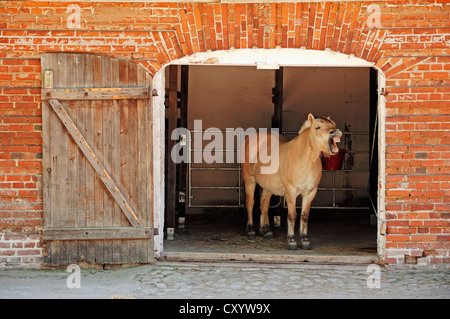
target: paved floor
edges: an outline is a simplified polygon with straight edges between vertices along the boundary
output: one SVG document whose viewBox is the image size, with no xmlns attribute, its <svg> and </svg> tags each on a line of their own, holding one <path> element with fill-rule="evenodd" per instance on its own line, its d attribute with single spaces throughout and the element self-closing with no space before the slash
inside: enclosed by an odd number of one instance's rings
<svg viewBox="0 0 450 319">
<path fill-rule="evenodd" d="M 363 266 L 305 265 L 271 265 L 248 263 L 177 263 L 159 262 L 154 264 L 106 270 L 83 268 L 67 273 L 66 269 L 48 270 L 0 270 L 0 299 L 17 298 L 62 298 L 66 299 L 81 298 L 135 298 L 164 299 L 169 298 L 182 299 L 235 298 L 239 299 L 282 298 L 450 298 L 450 270 L 388 270 Z M 79 284 L 80 288 L 68 288 Z"/>
<path fill-rule="evenodd" d="M 186 227 L 182 229 L 177 228 L 174 240 L 164 240 L 164 252 L 190 252 L 219 253 L 267 254 L 312 255 L 326 255 L 341 256 L 345 255 L 360 256 L 377 256 L 377 226 L 369 224 L 369 213 L 358 211 L 327 212 L 314 211 L 311 215 L 308 226 L 311 243 L 313 249 L 306 252 L 302 250 L 290 251 L 286 250 L 286 240 L 287 228 L 285 215 L 281 227 L 271 227 L 275 237 L 267 240 L 258 234 L 253 240 L 248 240 L 245 230 L 247 216 L 243 211 L 235 210 L 212 209 L 202 214 L 186 215 Z M 255 221 L 260 218 L 255 216 Z"/>
</svg>

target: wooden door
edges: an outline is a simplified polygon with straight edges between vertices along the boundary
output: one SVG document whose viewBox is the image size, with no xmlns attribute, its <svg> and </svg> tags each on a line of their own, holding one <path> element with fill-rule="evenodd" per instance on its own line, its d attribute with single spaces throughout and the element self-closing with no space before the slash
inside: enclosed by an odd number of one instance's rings
<svg viewBox="0 0 450 319">
<path fill-rule="evenodd" d="M 42 54 L 43 146 L 43 188 L 44 222 L 43 236 L 45 243 L 44 263 L 51 265 L 63 265 L 81 262 L 105 264 L 144 263 L 153 260 L 153 231 L 152 132 L 151 78 L 144 68 L 130 61 L 88 54 L 56 53 Z"/>
</svg>

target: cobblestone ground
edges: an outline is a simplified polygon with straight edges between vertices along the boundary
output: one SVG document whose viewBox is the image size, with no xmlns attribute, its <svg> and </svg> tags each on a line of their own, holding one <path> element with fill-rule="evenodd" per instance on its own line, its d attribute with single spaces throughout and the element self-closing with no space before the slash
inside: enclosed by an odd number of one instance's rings
<svg viewBox="0 0 450 319">
<path fill-rule="evenodd" d="M 195 265 L 174 264 L 155 267 L 145 274 L 137 276 L 139 283 L 138 289 L 133 292 L 136 297 L 145 298 L 198 298 L 202 299 L 211 298 L 450 298 L 450 270 L 431 271 L 407 270 L 388 271 L 380 268 L 379 279 L 379 286 L 377 282 L 376 273 L 364 266 L 353 267 L 347 266 L 312 266 L 284 265 L 270 266 L 262 265 L 254 266 L 230 264 L 199 264 Z"/>
<path fill-rule="evenodd" d="M 159 299 L 174 298 L 179 299 L 238 298 L 255 299 L 300 298 L 450 298 L 450 270 L 386 270 L 381 267 L 379 276 L 365 266 L 299 265 L 274 265 L 235 263 L 166 263 L 162 262 L 150 265 L 106 270 L 81 268 L 80 275 L 81 288 L 68 289 L 67 280 L 73 273 L 67 273 L 65 269 L 49 270 L 0 270 L 0 299 L 12 298 L 98 298 L 125 297 Z M 368 288 L 376 285 L 379 278 L 379 288 Z"/>
</svg>

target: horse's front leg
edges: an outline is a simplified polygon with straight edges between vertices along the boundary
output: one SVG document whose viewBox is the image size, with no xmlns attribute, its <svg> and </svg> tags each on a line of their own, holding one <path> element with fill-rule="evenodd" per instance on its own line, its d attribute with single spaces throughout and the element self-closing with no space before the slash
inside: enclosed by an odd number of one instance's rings
<svg viewBox="0 0 450 319">
<path fill-rule="evenodd" d="M 311 246 L 310 241 L 308 237 L 308 222 L 310 209 L 312 200 L 314 199 L 317 192 L 317 188 L 302 197 L 302 209 L 300 223 L 300 233 L 301 245 L 302 249 L 306 250 L 310 250 Z"/>
<path fill-rule="evenodd" d="M 264 238 L 269 239 L 274 237 L 273 233 L 270 229 L 270 225 L 269 221 L 268 212 L 270 203 L 270 199 L 272 195 L 270 192 L 265 189 L 264 188 L 261 195 L 260 204 L 261 213 L 260 220 L 260 230 L 259 228 L 260 235 L 264 236 Z"/>
<path fill-rule="evenodd" d="M 287 246 L 288 250 L 296 250 L 297 248 L 297 244 L 295 240 L 295 232 L 296 210 L 296 195 L 293 194 L 288 192 L 286 195 L 286 199 L 288 208 L 287 229 L 287 238 L 288 244 Z"/>
<path fill-rule="evenodd" d="M 253 220 L 254 193 L 256 187 L 256 183 L 254 179 L 255 178 L 249 178 L 245 183 L 246 201 L 246 205 L 248 217 L 247 222 L 246 232 L 247 232 L 248 239 L 252 240 L 255 239 L 256 235 Z"/>
</svg>

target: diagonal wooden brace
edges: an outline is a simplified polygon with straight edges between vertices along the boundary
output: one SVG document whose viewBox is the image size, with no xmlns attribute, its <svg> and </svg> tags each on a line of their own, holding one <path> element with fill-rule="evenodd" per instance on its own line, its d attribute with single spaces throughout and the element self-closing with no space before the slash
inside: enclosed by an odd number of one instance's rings
<svg viewBox="0 0 450 319">
<path fill-rule="evenodd" d="M 66 111 L 61 103 L 57 100 L 52 99 L 48 101 L 59 118 L 69 133 L 98 175 L 105 186 L 119 206 L 126 217 L 134 228 L 139 228 L 143 227 L 142 223 L 114 182 L 106 170 L 104 166 L 98 158 Z"/>
</svg>

